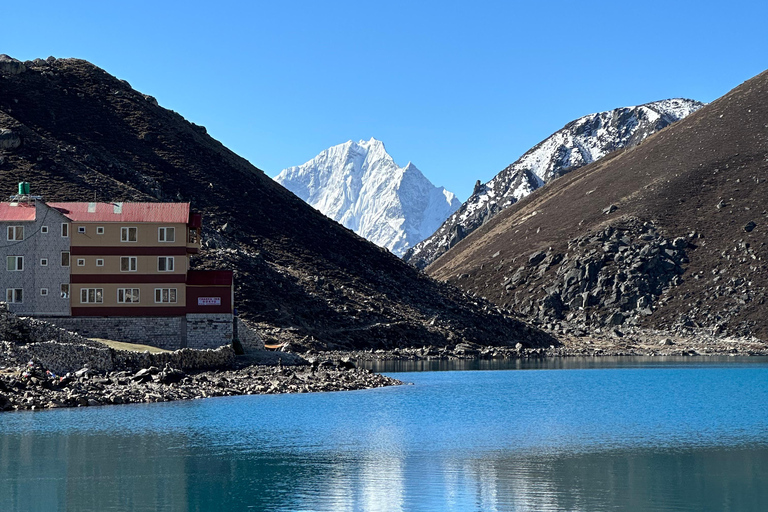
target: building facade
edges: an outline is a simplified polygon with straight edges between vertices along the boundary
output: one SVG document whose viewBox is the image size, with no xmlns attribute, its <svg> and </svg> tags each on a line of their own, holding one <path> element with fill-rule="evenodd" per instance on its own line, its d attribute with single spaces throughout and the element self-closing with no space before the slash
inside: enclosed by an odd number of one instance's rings
<svg viewBox="0 0 768 512">
<path fill-rule="evenodd" d="M 231 271 L 190 271 L 190 256 L 200 251 L 201 216 L 190 211 L 190 203 L 128 203 L 66 202 L 46 203 L 41 198 L 21 194 L 0 205 L 0 233 L 6 239 L 0 249 L 7 266 L 1 280 L 9 310 L 17 314 L 40 317 L 85 335 L 170 348 L 192 347 L 199 348 L 218 346 L 232 341 L 233 288 Z"/>
</svg>

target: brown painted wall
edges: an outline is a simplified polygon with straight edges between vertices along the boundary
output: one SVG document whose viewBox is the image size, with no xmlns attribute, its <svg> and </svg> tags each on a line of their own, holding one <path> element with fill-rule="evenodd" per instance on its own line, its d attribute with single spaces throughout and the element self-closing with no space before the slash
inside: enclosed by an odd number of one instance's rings
<svg viewBox="0 0 768 512">
<path fill-rule="evenodd" d="M 118 307 L 123 308 L 127 311 L 140 308 L 145 309 L 165 309 L 181 307 L 185 309 L 186 303 L 185 283 L 155 284 L 151 283 L 131 284 L 120 284 L 108 283 L 96 284 L 90 283 L 86 284 L 72 283 L 71 288 L 70 300 L 73 316 L 76 309 L 102 309 L 112 307 Z M 154 299 L 154 288 L 177 288 L 177 303 L 163 303 L 155 304 Z M 80 292 L 81 288 L 100 288 L 104 289 L 103 298 L 103 303 L 80 303 Z M 117 299 L 118 293 L 118 288 L 140 288 L 140 303 L 118 303 Z M 132 314 L 129 312 L 121 314 Z"/>
<path fill-rule="evenodd" d="M 105 246 L 109 247 L 120 246 L 137 246 L 186 247 L 187 233 L 187 228 L 185 224 L 168 223 L 164 224 L 152 223 L 98 223 L 72 222 L 70 228 L 71 246 Z M 158 242 L 158 227 L 175 227 L 175 242 Z M 137 227 L 137 242 L 121 242 L 121 227 Z M 96 235 L 97 227 L 104 227 L 104 234 Z M 84 234 L 78 232 L 78 228 L 82 226 L 87 230 Z"/>
</svg>

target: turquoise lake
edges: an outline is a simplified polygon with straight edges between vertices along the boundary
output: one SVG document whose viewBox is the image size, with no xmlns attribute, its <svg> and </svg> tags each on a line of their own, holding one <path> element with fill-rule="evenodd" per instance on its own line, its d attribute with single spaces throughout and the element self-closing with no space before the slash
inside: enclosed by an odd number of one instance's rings
<svg viewBox="0 0 768 512">
<path fill-rule="evenodd" d="M 237 510 L 296 511 L 768 511 L 768 358 L 691 358 L 674 360 L 627 358 L 622 359 L 568 359 L 526 363 L 489 362 L 408 364 L 391 363 L 378 369 L 411 385 L 353 392 L 220 398 L 182 402 L 0 414 L 0 511 Z"/>
</svg>

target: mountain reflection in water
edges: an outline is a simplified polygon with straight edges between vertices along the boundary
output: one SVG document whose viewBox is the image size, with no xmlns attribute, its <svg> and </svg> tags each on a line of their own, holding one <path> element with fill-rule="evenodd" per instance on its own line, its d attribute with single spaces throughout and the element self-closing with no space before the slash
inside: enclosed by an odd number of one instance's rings
<svg viewBox="0 0 768 512">
<path fill-rule="evenodd" d="M 228 398 L 187 402 L 2 414 L 0 421 L 0 510 L 242 510 L 425 511 L 768 510 L 768 393 L 764 385 L 768 372 L 765 360 L 657 365 L 632 364 L 585 370 L 429 372 L 396 375 L 416 385 L 360 392 Z"/>
</svg>

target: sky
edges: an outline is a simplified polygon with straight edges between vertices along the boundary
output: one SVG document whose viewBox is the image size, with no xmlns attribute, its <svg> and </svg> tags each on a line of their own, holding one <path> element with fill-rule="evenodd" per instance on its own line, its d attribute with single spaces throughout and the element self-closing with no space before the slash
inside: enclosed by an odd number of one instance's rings
<svg viewBox="0 0 768 512">
<path fill-rule="evenodd" d="M 284 168 L 306 162 L 331 145 L 374 137 L 383 141 L 390 155 L 401 167 L 411 160 L 435 185 L 442 185 L 465 201 L 477 180 L 487 181 L 529 149 L 572 120 L 586 114 L 680 96 L 709 103 L 768 67 L 768 2 L 735 0 L 727 2 L 694 1 L 469 1 L 241 1 L 46 1 L 24 0 L 3 4 L 0 51 L 20 60 L 73 57 L 88 60 L 191 121 L 205 126 L 213 137 L 273 177 Z"/>
</svg>

